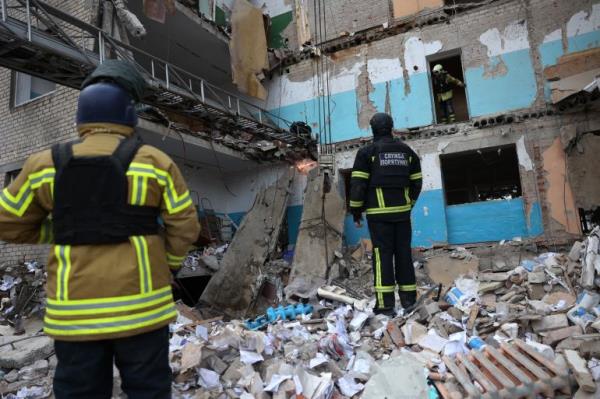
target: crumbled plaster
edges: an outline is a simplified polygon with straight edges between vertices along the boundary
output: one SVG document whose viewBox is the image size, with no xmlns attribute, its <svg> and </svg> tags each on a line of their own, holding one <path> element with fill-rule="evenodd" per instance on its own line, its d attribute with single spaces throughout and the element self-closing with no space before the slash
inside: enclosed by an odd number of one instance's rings
<svg viewBox="0 0 600 399">
<path fill-rule="evenodd" d="M 552 145 L 543 152 L 543 166 L 547 183 L 547 202 L 550 209 L 550 217 L 564 227 L 566 232 L 574 234 L 581 234 L 579 219 L 572 189 L 567 177 L 565 156 L 559 136 L 554 141 Z"/>
<path fill-rule="evenodd" d="M 357 118 L 358 124 L 361 129 L 367 129 L 369 126 L 370 117 L 378 111 L 369 96 L 375 89 L 371 80 L 371 75 L 369 71 L 368 51 L 364 51 L 364 58 L 365 60 L 360 69 L 360 73 L 357 78 L 356 91 L 357 105 L 356 103 L 357 111 Z"/>
<path fill-rule="evenodd" d="M 590 12 L 586 11 L 581 11 L 573 15 L 566 24 L 566 31 L 567 37 L 571 37 L 595 31 L 600 29 L 600 4 L 594 4 Z"/>
<path fill-rule="evenodd" d="M 503 76 L 508 73 L 508 69 L 503 59 L 499 57 L 496 61 L 492 62 L 487 62 L 484 66 L 484 75 L 483 73 L 484 78 L 490 78 Z"/>
<path fill-rule="evenodd" d="M 442 188 L 442 179 L 439 152 L 434 152 L 421 155 L 421 168 L 423 175 L 423 190 L 434 190 Z"/>
<path fill-rule="evenodd" d="M 521 167 L 522 167 L 527 171 L 533 171 L 533 163 L 527 151 L 525 143 L 525 136 L 521 136 L 517 143 L 517 151 L 518 161 Z"/>
<path fill-rule="evenodd" d="M 488 57 L 498 56 L 503 54 L 520 50 L 529 49 L 529 44 L 527 26 L 527 22 L 524 20 L 509 23 L 501 33 L 497 28 L 490 29 L 480 35 L 479 40 L 483 45 L 487 47 L 487 53 Z"/>
</svg>

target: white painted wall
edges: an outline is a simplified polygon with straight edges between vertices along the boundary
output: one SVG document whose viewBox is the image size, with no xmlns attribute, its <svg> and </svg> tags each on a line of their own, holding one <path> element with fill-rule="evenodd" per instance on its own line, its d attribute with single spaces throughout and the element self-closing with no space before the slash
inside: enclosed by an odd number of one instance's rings
<svg viewBox="0 0 600 399">
<path fill-rule="evenodd" d="M 366 65 L 371 83 L 375 84 L 403 78 L 403 61 L 409 75 L 427 72 L 427 65 L 426 56 L 439 52 L 442 48 L 442 41 L 424 42 L 417 36 L 408 39 L 405 44 L 404 61 L 397 57 L 383 58 L 369 58 L 366 46 L 349 59 L 354 59 L 354 63 L 349 67 L 347 61 L 344 66 L 340 66 L 328 59 L 330 71 L 330 86 L 331 94 L 335 94 L 355 90 L 359 83 L 358 79 L 361 72 Z M 287 75 L 275 77 L 269 84 L 269 95 L 267 101 L 267 109 L 273 109 L 310 100 L 319 96 L 317 80 L 314 76 L 302 81 L 294 81 Z"/>
<path fill-rule="evenodd" d="M 479 36 L 479 40 L 483 45 L 487 47 L 487 53 L 488 57 L 497 56 L 508 53 L 529 48 L 529 41 L 526 21 L 515 21 L 510 24 L 501 32 L 496 28 L 489 29 Z"/>
</svg>

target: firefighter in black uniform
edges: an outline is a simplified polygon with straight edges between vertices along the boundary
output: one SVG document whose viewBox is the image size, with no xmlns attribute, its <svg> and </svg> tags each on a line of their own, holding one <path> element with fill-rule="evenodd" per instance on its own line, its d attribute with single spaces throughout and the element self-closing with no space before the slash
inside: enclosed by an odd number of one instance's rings
<svg viewBox="0 0 600 399">
<path fill-rule="evenodd" d="M 385 113 L 376 113 L 370 121 L 375 142 L 358 150 L 351 177 L 351 186 L 350 209 L 357 227 L 361 226 L 362 211 L 366 210 L 368 225 L 373 245 L 374 286 L 376 295 L 376 305 L 375 312 L 393 316 L 395 309 L 395 285 L 399 285 L 399 294 L 402 306 L 406 308 L 416 301 L 416 284 L 411 252 L 411 236 L 412 232 L 410 216 L 411 210 L 420 193 L 422 184 L 422 174 L 418 156 L 408 145 L 392 136 L 393 119 Z"/>
</svg>

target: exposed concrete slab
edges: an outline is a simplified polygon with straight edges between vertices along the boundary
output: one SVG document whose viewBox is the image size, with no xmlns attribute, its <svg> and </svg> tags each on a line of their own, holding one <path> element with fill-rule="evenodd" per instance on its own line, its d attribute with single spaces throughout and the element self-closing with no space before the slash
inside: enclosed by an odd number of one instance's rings
<svg viewBox="0 0 600 399">
<path fill-rule="evenodd" d="M 327 267 L 334 259 L 334 252 L 340 248 L 342 243 L 342 236 L 345 213 L 345 204 L 338 192 L 337 186 L 333 182 L 330 192 L 326 193 L 324 197 L 325 203 L 323 208 L 323 189 L 324 175 L 316 168 L 309 173 L 304 199 L 303 212 L 297 241 L 289 284 L 285 291 L 288 298 L 293 296 L 310 297 L 316 293 L 317 288 L 325 284 L 327 279 Z M 323 224 L 323 212 L 325 216 L 326 228 Z M 336 271 L 332 269 L 332 273 Z"/>
<path fill-rule="evenodd" d="M 292 173 L 288 170 L 276 183 L 260 191 L 257 195 L 253 205 L 243 220 L 233 240 L 221 262 L 220 268 L 211 279 L 201 297 L 201 302 L 220 308 L 232 316 L 243 317 L 253 302 L 258 292 L 262 267 L 269 254 L 273 251 L 278 239 L 282 222 L 285 215 L 292 179 Z"/>
<path fill-rule="evenodd" d="M 0 348 L 0 368 L 11 369 L 19 369 L 33 363 L 37 360 L 48 358 L 53 352 L 54 348 L 52 339 L 45 336 L 42 336 L 17 342 L 11 345 L 6 345 Z M 17 336 L 11 337 L 4 337 L 0 340 L 0 344 L 15 341 L 23 337 Z"/>
</svg>

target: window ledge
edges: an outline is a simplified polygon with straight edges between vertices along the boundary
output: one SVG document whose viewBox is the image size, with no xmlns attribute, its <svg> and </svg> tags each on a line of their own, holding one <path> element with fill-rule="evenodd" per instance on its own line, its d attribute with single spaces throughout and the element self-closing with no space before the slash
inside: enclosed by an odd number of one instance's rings
<svg viewBox="0 0 600 399">
<path fill-rule="evenodd" d="M 53 90 L 32 99 L 23 102 L 18 104 L 14 104 L 12 108 L 16 110 L 17 109 L 28 105 L 36 102 L 45 98 L 53 95 L 56 93 L 56 89 Z"/>
</svg>

